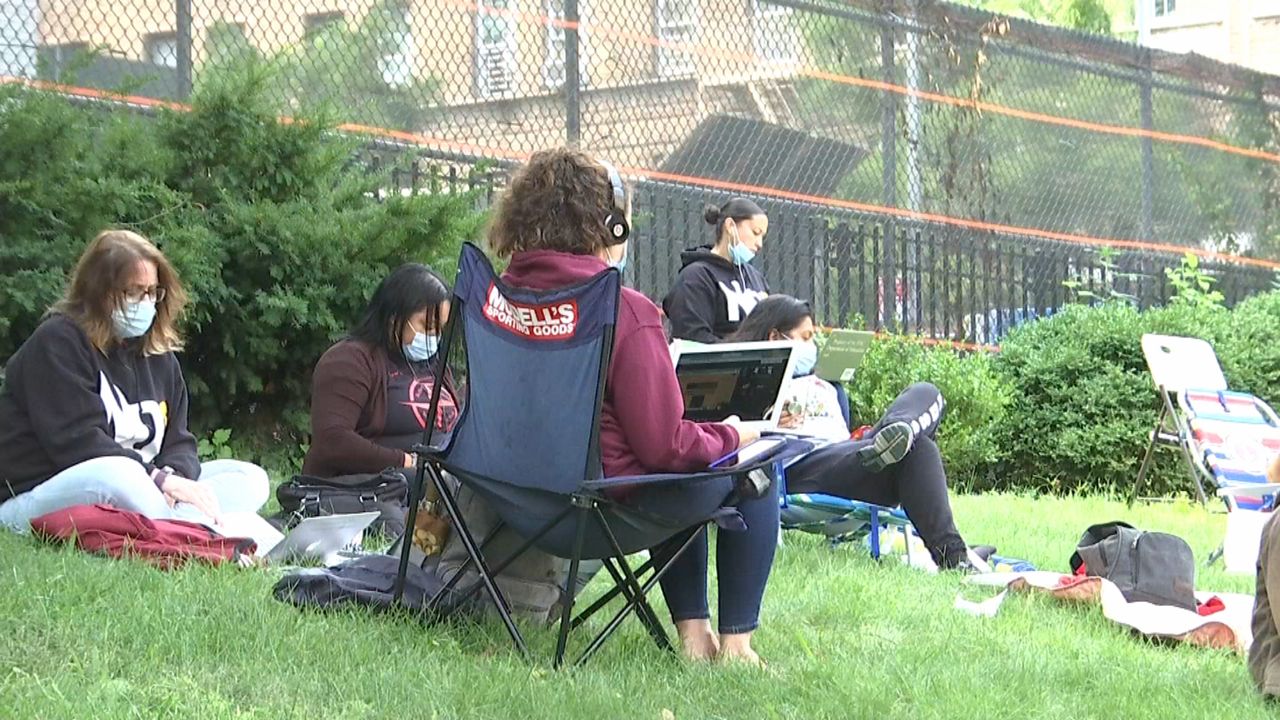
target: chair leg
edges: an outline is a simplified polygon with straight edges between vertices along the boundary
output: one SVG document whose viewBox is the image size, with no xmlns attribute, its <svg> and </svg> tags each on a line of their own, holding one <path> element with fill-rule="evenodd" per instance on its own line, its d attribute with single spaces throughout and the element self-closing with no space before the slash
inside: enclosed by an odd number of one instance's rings
<svg viewBox="0 0 1280 720">
<path fill-rule="evenodd" d="M 479 546 L 464 523 L 455 498 L 436 468 L 432 468 L 430 474 L 453 525 L 454 531 L 458 533 L 471 562 L 475 563 L 482 583 L 495 606 L 507 630 L 518 649 L 525 658 L 530 658 L 530 652 L 521 634 L 515 624 L 508 604 L 483 558 Z"/>
<path fill-rule="evenodd" d="M 596 636 L 575 663 L 580 666 L 588 660 L 618 628 L 627 615 L 637 607 L 636 602 L 627 602 L 611 619 L 604 629 Z M 674 562 L 692 543 L 698 536 L 698 532 L 691 532 L 681 545 L 666 563 L 659 567 L 655 566 L 655 573 L 640 588 L 633 588 L 633 592 L 643 602 L 644 598 L 661 579 L 670 568 Z M 612 545 L 615 555 L 622 556 L 622 552 L 606 525 L 606 533 Z"/>
<path fill-rule="evenodd" d="M 472 561 L 470 557 L 461 565 L 445 585 L 431 599 L 428 604 L 428 608 L 434 608 L 443 597 L 456 587 L 458 583 L 472 565 Z M 496 538 L 499 531 L 506 525 L 500 520 L 480 544 L 479 549 L 482 555 L 491 542 Z M 478 581 L 470 586 L 465 593 L 459 594 L 458 600 L 461 601 L 467 598 L 483 585 Z M 493 571 L 495 575 L 500 574 L 501 569 Z"/>
<path fill-rule="evenodd" d="M 632 595 L 633 588 L 639 588 L 640 584 L 628 565 L 624 558 L 606 559 L 605 565 L 618 586 L 624 588 L 624 593 L 629 602 L 637 602 L 637 616 L 660 649 L 674 652 L 674 648 L 656 613 L 644 597 L 636 598 Z M 620 570 L 614 564 L 615 560 L 625 570 Z"/>
<path fill-rule="evenodd" d="M 1151 434 L 1151 438 L 1143 457 L 1139 472 L 1128 500 L 1128 506 L 1132 507 L 1139 493 L 1153 458 L 1159 435 L 1168 412 L 1167 402 L 1162 405 L 1160 414 L 1154 430 Z"/>
<path fill-rule="evenodd" d="M 870 511 L 871 517 L 870 552 L 873 560 L 879 561 L 881 557 L 880 536 L 880 531 L 879 508 L 873 506 Z"/>
<path fill-rule="evenodd" d="M 573 620 L 572 628 L 576 629 L 588 619 L 622 593 L 620 586 L 617 584 L 584 610 Z M 638 578 L 643 576 L 652 569 L 655 564 L 651 557 L 633 572 Z"/>
<path fill-rule="evenodd" d="M 1212 566 L 1216 561 L 1224 556 L 1225 550 L 1225 543 L 1218 545 L 1218 548 L 1211 552 L 1208 557 L 1205 564 L 1208 567 Z"/>
<path fill-rule="evenodd" d="M 571 589 L 571 584 L 576 583 L 585 531 L 587 514 L 591 506 L 575 497 L 574 504 L 578 508 L 575 538 L 566 584 L 566 596 L 562 604 L 562 610 L 553 667 L 557 669 L 561 667 L 571 625 L 574 602 L 574 596 Z"/>
<path fill-rule="evenodd" d="M 1186 469 L 1192 481 L 1192 486 L 1195 491 L 1198 502 L 1203 506 L 1207 506 L 1207 495 L 1205 491 L 1204 486 L 1197 471 L 1197 463 L 1203 462 L 1203 459 L 1196 458 L 1187 446 L 1184 443 L 1182 449 L 1186 464 Z"/>
<path fill-rule="evenodd" d="M 490 571 L 495 577 L 499 575 L 553 528 L 558 524 L 572 511 L 571 507 L 562 511 L 551 521 L 543 526 L 541 530 L 529 538 L 514 551 L 510 553 L 498 563 L 492 566 Z M 443 594 L 453 587 L 471 563 L 469 558 L 439 594 Z M 500 521 L 481 545 L 482 554 L 487 545 L 496 537 L 498 532 L 506 525 Z M 464 599 L 476 592 L 481 586 L 478 581 L 459 592 L 459 598 Z"/>
</svg>

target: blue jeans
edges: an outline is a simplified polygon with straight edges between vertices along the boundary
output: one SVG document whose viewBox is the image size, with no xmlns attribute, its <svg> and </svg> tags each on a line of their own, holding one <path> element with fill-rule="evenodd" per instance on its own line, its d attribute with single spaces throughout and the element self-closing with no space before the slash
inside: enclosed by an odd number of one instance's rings
<svg viewBox="0 0 1280 720">
<path fill-rule="evenodd" d="M 761 605 L 776 549 L 779 524 L 778 484 L 774 482 L 764 497 L 738 503 L 737 507 L 748 527 L 740 532 L 720 530 L 717 534 L 717 551 L 719 632 L 723 635 L 750 632 L 758 626 Z M 708 548 L 707 531 L 705 527 L 662 578 L 660 584 L 673 621 L 710 618 L 707 596 Z M 691 525 L 720 508 L 733 490 L 732 478 L 720 478 L 715 480 L 639 489 L 629 503 L 647 512 L 678 520 L 687 520 Z M 663 563 L 678 547 L 678 541 L 671 541 L 652 549 L 653 557 Z"/>
<path fill-rule="evenodd" d="M 207 524 L 213 522 L 200 511 L 186 503 L 170 506 L 143 466 L 133 459 L 117 456 L 105 456 L 86 461 L 64 470 L 43 483 L 0 504 L 0 525 L 14 532 L 26 534 L 30 531 L 30 520 L 53 511 L 80 504 L 105 504 L 139 513 L 151 519 L 178 519 Z M 267 501 L 270 490 L 268 476 L 262 468 L 250 463 L 232 460 L 216 460 L 202 464 L 199 482 L 213 490 L 223 512 L 257 512 Z"/>
</svg>

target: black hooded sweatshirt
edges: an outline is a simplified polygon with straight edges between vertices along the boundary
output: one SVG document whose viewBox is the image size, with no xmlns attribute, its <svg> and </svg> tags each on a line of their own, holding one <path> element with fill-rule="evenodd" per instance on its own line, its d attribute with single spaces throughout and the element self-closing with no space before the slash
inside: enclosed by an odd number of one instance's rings
<svg viewBox="0 0 1280 720">
<path fill-rule="evenodd" d="M 720 342 L 737 330 L 741 322 L 760 300 L 769 294 L 768 285 L 762 273 L 749 264 L 738 266 L 711 251 L 710 245 L 685 251 L 681 254 L 682 268 L 672 288 L 663 301 L 663 309 L 671 324 L 672 338 L 704 343 Z"/>
<path fill-rule="evenodd" d="M 139 349 L 140 340 L 125 341 L 105 354 L 95 349 L 77 323 L 62 314 L 47 318 L 8 361 L 4 386 L 0 391 L 0 502 L 30 490 L 61 471 L 88 460 L 104 456 L 124 456 L 138 461 L 149 474 L 166 466 L 185 478 L 198 479 L 200 469 L 195 438 L 187 429 L 188 394 L 175 354 L 144 355 Z"/>
</svg>

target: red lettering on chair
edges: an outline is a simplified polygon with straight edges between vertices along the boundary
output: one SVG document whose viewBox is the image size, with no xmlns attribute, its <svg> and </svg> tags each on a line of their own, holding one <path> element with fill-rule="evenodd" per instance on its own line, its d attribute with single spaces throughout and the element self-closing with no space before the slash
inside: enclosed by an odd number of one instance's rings
<svg viewBox="0 0 1280 720">
<path fill-rule="evenodd" d="M 527 305 L 515 303 L 503 295 L 496 285 L 490 285 L 482 313 L 490 321 L 522 337 L 533 340 L 560 340 L 573 337 L 576 331 L 578 308 L 576 300 L 546 305 Z"/>
</svg>

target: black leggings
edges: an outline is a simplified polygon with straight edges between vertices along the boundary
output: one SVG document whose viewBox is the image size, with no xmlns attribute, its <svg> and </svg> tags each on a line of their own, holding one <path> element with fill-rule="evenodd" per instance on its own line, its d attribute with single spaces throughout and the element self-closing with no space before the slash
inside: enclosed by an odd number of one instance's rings
<svg viewBox="0 0 1280 720">
<path fill-rule="evenodd" d="M 790 466 L 786 472 L 787 492 L 792 493 L 822 493 L 887 506 L 901 505 L 940 567 L 952 567 L 965 558 L 967 547 L 955 525 L 949 501 L 946 476 L 935 437 L 945 406 L 941 393 L 930 383 L 917 383 L 907 388 L 896 399 L 865 440 L 839 442 L 819 448 Z M 873 443 L 874 433 L 895 422 L 904 422 L 912 427 L 914 438 L 911 448 L 903 459 L 878 471 L 869 470 L 862 463 L 856 451 Z"/>
</svg>

